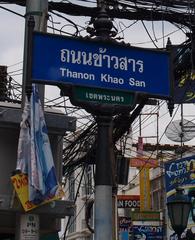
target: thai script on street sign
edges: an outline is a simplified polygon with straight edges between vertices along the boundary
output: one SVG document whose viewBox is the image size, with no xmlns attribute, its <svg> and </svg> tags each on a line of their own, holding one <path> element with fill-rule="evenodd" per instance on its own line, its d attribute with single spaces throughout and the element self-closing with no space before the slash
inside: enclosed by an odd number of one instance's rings
<svg viewBox="0 0 195 240">
<path fill-rule="evenodd" d="M 126 56 L 120 57 L 115 56 L 107 54 L 108 50 L 107 48 L 99 48 L 97 53 L 88 52 L 84 51 L 76 51 L 73 49 L 61 49 L 61 61 L 63 62 L 75 64 L 75 63 L 85 65 L 97 67 L 103 68 L 101 67 L 105 66 L 110 69 L 119 69 L 123 71 L 127 71 L 143 73 L 144 71 L 144 63 L 143 61 L 139 59 L 127 58 Z"/>
<path fill-rule="evenodd" d="M 131 105 L 135 102 L 134 101 L 135 98 L 133 93 L 122 92 L 120 91 L 107 90 L 103 89 L 95 88 L 83 87 L 78 86 L 74 87 L 74 97 L 76 100 L 83 101 L 87 101 L 94 102 L 111 104 L 120 105 Z"/>
<path fill-rule="evenodd" d="M 107 42 L 85 39 L 64 37 L 59 35 L 38 33 L 33 33 L 33 40 L 32 63 L 32 78 L 34 82 L 39 82 L 47 84 L 68 84 L 116 90 L 146 93 L 150 95 L 157 95 L 165 97 L 169 97 L 171 92 L 170 65 L 170 57 L 168 53 L 164 51 L 150 50 L 132 47 L 111 42 Z"/>
</svg>

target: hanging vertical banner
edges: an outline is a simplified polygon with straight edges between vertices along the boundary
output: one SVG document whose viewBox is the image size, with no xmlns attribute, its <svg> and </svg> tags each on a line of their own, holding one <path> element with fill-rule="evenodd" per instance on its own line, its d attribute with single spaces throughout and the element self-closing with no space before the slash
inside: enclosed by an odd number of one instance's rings
<svg viewBox="0 0 195 240">
<path fill-rule="evenodd" d="M 150 180 L 149 171 L 150 171 L 148 167 L 142 166 L 140 169 L 140 175 L 139 173 L 140 181 L 140 211 L 146 211 L 151 209 L 151 205 L 150 190 Z M 140 137 L 138 139 L 138 144 L 137 155 L 138 157 L 143 156 L 143 139 L 144 138 Z"/>
<path fill-rule="evenodd" d="M 57 181 L 53 159 L 49 139 L 47 132 L 47 129 L 41 104 L 36 87 L 33 85 L 32 89 L 32 93 L 30 103 L 26 100 L 24 110 L 22 117 L 21 127 L 19 139 L 18 148 L 17 169 L 21 172 L 12 176 L 12 182 L 20 200 L 26 212 L 27 211 L 42 204 L 62 197 L 63 192 Z"/>
<path fill-rule="evenodd" d="M 47 129 L 41 104 L 38 94 L 37 88 L 34 85 L 33 92 L 31 98 L 31 120 L 30 125 L 31 131 L 30 135 L 31 139 L 30 138 L 31 148 L 31 158 L 28 164 L 29 189 L 29 200 L 36 204 L 40 203 L 51 196 L 55 196 L 55 193 L 58 187 L 57 179 L 56 177 L 53 159 Z"/>
<path fill-rule="evenodd" d="M 149 173 L 150 169 L 148 168 L 142 168 L 140 171 L 139 175 L 140 177 L 140 211 L 144 211 L 149 210 L 151 209 L 151 205 L 150 188 L 150 180 Z"/>
</svg>

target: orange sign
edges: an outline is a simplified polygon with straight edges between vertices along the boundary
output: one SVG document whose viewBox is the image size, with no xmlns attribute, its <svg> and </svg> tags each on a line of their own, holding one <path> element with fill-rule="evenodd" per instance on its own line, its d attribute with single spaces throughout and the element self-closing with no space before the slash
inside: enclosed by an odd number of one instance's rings
<svg viewBox="0 0 195 240">
<path fill-rule="evenodd" d="M 136 157 L 134 158 L 130 158 L 130 166 L 133 167 L 139 167 L 150 168 L 154 168 L 158 166 L 158 164 L 157 159 L 144 157 Z"/>
</svg>

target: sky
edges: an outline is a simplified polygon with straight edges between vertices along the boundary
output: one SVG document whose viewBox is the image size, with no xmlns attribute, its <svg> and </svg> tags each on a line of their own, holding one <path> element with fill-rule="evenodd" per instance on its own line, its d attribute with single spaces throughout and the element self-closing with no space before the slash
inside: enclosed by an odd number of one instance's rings
<svg viewBox="0 0 195 240">
<path fill-rule="evenodd" d="M 0 8 L 0 30 L 1 34 L 0 41 L 0 65 L 4 65 L 8 66 L 8 73 L 17 81 L 21 83 L 22 79 L 22 68 L 24 40 L 24 28 L 25 20 L 24 18 Z M 118 20 L 119 21 L 114 20 L 114 24 L 118 31 L 118 36 L 124 37 L 124 41 L 138 47 L 153 48 L 155 47 L 150 38 L 146 32 L 145 27 L 146 27 L 151 36 L 155 41 L 155 44 L 160 48 L 165 47 L 168 36 L 171 38 L 172 44 L 181 44 L 186 38 L 185 34 L 180 30 L 174 26 L 165 22 L 151 23 L 153 22 L 144 22 L 144 24 L 132 21 Z M 53 16 L 54 26 L 59 29 L 63 26 L 63 31 L 72 31 L 72 29 L 64 19 Z M 159 114 L 165 114 L 165 117 L 162 117 L 161 126 L 159 134 L 161 136 L 168 123 L 172 120 L 170 116 L 166 114 L 167 110 L 166 104 L 162 105 L 164 110 Z M 143 135 L 156 135 L 156 124 L 155 115 L 150 119 L 155 123 L 149 125 L 143 126 Z M 59 97 L 59 91 L 57 87 L 46 87 L 46 97 L 51 98 Z M 0 6 L 5 7 L 23 15 L 25 14 L 25 8 L 14 5 L 0 4 Z M 67 16 L 80 25 L 86 26 L 89 20 L 87 17 L 78 18 Z M 193 115 L 194 104 L 184 108 L 184 113 Z M 147 105 L 145 112 L 150 112 L 152 107 Z M 176 116 L 173 120 L 179 119 L 180 115 L 178 110 L 177 119 Z M 156 141 L 146 137 L 146 141 Z M 164 136 L 163 138 L 164 143 L 168 141 Z M 50 20 L 47 25 L 52 26 Z M 194 142 L 194 140 L 187 143 L 189 144 Z M 176 143 L 171 141 L 170 143 L 174 144 Z M 194 115 L 190 118 L 193 119 Z"/>
<path fill-rule="evenodd" d="M 0 8 L 0 30 L 1 34 L 0 43 L 0 64 L 10 66 L 22 61 L 23 55 L 24 32 L 24 25 L 25 19 L 22 17 L 13 14 L 5 10 Z M 1 4 L 0 6 L 2 6 L 11 9 L 20 13 L 20 14 L 24 14 L 24 8 L 19 7 L 15 6 L 14 7 L 9 5 Z"/>
</svg>

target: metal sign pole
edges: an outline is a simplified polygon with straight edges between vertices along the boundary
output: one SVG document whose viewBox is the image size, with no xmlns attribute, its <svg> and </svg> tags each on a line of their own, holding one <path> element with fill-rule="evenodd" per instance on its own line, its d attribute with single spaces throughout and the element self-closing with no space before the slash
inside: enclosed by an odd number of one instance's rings
<svg viewBox="0 0 195 240">
<path fill-rule="evenodd" d="M 32 35 L 30 27 L 33 27 L 35 30 L 44 32 L 46 31 L 47 23 L 48 0 L 26 0 L 26 24 L 25 29 L 24 50 L 24 54 L 23 73 L 22 96 L 22 107 L 24 107 L 26 92 L 30 97 L 30 91 L 31 91 L 29 83 L 31 75 L 31 69 L 28 68 L 31 67 L 31 62 L 28 61 L 29 57 L 29 51 L 33 48 L 28 45 L 32 43 Z M 17 223 L 16 224 L 16 240 L 39 240 L 39 216 L 35 214 L 19 214 L 16 218 Z M 44 100 L 44 86 L 39 87 L 40 98 L 43 104 Z M 30 24 L 29 21 L 32 16 L 34 17 L 35 21 L 35 26 L 27 26 Z M 19 220 L 19 225 L 18 223 Z"/>
<path fill-rule="evenodd" d="M 47 25 L 48 5 L 48 0 L 27 0 L 26 3 L 26 20 L 25 27 L 24 46 L 24 54 L 23 73 L 22 93 L 22 106 L 24 106 L 25 97 L 26 81 L 27 69 L 27 65 L 28 53 L 27 44 L 29 40 L 28 31 L 28 21 L 30 16 L 33 16 L 35 20 L 35 26 L 34 30 L 44 32 L 46 32 Z M 39 88 L 40 97 L 42 104 L 44 101 L 44 87 L 42 84 Z"/>
<path fill-rule="evenodd" d="M 96 167 L 95 190 L 95 240 L 112 240 L 112 173 L 113 159 L 111 158 L 113 149 L 112 136 L 112 117 L 104 116 L 98 116 L 96 120 L 98 127 L 97 147 L 96 162 Z"/>
<path fill-rule="evenodd" d="M 113 151 L 112 121 L 112 117 L 110 116 L 99 115 L 96 119 L 98 128 L 96 159 L 96 165 L 95 188 L 95 220 L 94 218 L 95 226 L 95 240 L 112 240 L 113 235 L 113 231 L 112 224 L 113 226 L 112 195 L 112 181 L 113 183 L 112 174 L 112 169 L 114 161 L 115 160 L 111 158 L 114 156 Z M 112 21 L 108 17 L 104 7 L 104 2 L 99 2 L 101 9 L 99 14 L 94 24 L 94 29 L 95 27 L 97 37 L 99 37 L 105 40 L 110 37 L 110 32 L 112 28 Z"/>
</svg>

